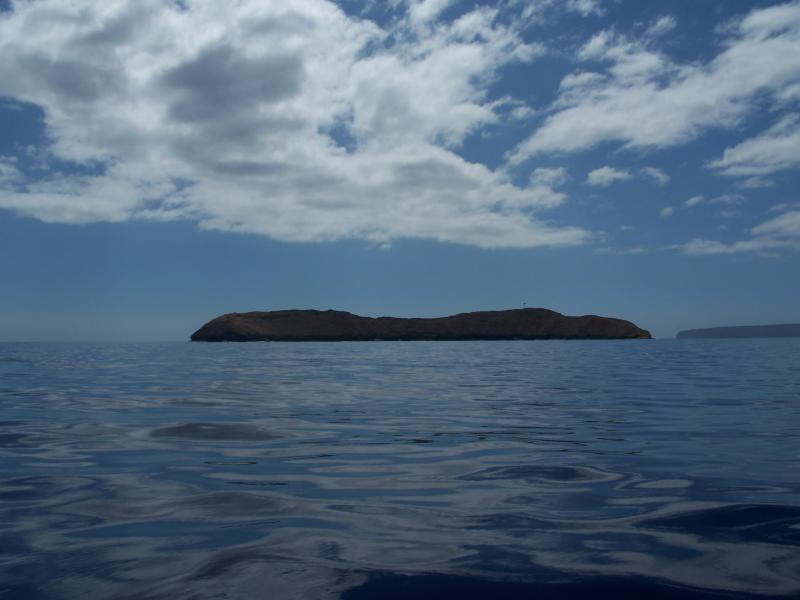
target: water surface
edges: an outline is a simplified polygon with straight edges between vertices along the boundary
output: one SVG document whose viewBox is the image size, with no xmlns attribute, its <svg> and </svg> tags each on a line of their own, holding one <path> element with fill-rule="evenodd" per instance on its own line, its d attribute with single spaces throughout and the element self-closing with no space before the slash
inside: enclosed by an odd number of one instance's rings
<svg viewBox="0 0 800 600">
<path fill-rule="evenodd" d="M 800 340 L 543 341 L 195 344 L 0 344 L 0 598 L 619 598 L 747 598 L 800 595 Z"/>
</svg>

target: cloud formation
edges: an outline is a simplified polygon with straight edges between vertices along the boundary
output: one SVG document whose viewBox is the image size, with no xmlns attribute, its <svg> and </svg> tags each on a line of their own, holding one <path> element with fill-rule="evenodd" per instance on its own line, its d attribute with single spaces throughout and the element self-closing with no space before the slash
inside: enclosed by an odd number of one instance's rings
<svg viewBox="0 0 800 600">
<path fill-rule="evenodd" d="M 670 176 L 662 169 L 654 167 L 642 167 L 642 173 L 647 176 L 654 180 L 658 185 L 663 186 L 667 184 L 670 180 Z"/>
<path fill-rule="evenodd" d="M 754 252 L 759 253 L 768 253 L 783 250 L 800 251 L 800 210 L 789 210 L 751 229 L 752 238 L 728 243 L 713 240 L 695 239 L 679 247 L 685 254 L 694 255 L 712 255 L 746 253 Z"/>
<path fill-rule="evenodd" d="M 752 190 L 753 199 L 774 192 L 773 203 L 786 200 L 781 187 L 800 166 L 800 0 L 742 12 L 736 20 L 716 23 L 707 11 L 708 30 L 717 36 L 710 55 L 679 59 L 668 53 L 684 25 L 667 13 L 619 30 L 624 4 L 586 0 L 502 0 L 492 3 L 428 0 L 368 1 L 347 11 L 331 0 L 238 0 L 233 4 L 202 0 L 39 0 L 14 2 L 0 17 L 0 108 L 37 106 L 45 129 L 44 141 L 0 160 L 0 207 L 52 223 L 118 222 L 132 219 L 193 221 L 202 229 L 251 233 L 295 243 L 361 239 L 383 246 L 399 239 L 418 238 L 490 248 L 577 245 L 604 237 L 588 230 L 589 213 L 580 213 L 583 172 L 598 164 L 584 179 L 606 211 L 618 210 L 618 224 L 631 220 L 624 203 L 646 183 L 669 215 L 690 208 L 696 221 L 721 216 L 757 217 L 731 208 L 744 199 L 736 191 Z M 538 60 L 546 54 L 574 59 L 554 80 L 551 65 Z M 697 253 L 727 253 L 730 246 L 700 239 L 692 242 Z M 658 151 L 697 140 L 691 159 Z M 684 202 L 665 195 L 690 180 L 694 197 Z M 735 251 L 758 247 L 766 234 L 755 233 Z M 725 129 L 724 143 L 705 135 L 713 129 Z M 624 169 L 607 165 L 625 149 Z M 676 225 L 668 235 L 683 235 Z"/>
<path fill-rule="evenodd" d="M 671 24 L 660 19 L 651 26 L 651 38 L 631 39 L 612 30 L 598 32 L 580 49 L 579 56 L 585 66 L 583 70 L 570 74 L 561 81 L 559 96 L 552 107 L 552 114 L 510 156 L 516 164 L 531 157 L 552 152 L 572 152 L 589 149 L 603 142 L 617 142 L 628 148 L 661 148 L 686 143 L 712 127 L 734 127 L 757 106 L 757 95 L 763 95 L 775 104 L 783 103 L 797 91 L 800 77 L 800 1 L 752 11 L 735 26 L 718 55 L 707 63 L 679 63 L 660 51 L 652 38 Z"/>
<path fill-rule="evenodd" d="M 710 164 L 711 168 L 719 170 L 722 174 L 730 176 L 752 176 L 744 182 L 746 187 L 763 187 L 758 184 L 765 181 L 756 177 L 770 174 L 784 170 L 800 168 L 800 115 L 794 114 L 783 118 L 761 135 L 751 138 L 725 150 L 723 156 Z"/>
<path fill-rule="evenodd" d="M 594 186 L 606 187 L 617 181 L 622 181 L 630 179 L 631 175 L 626 171 L 607 166 L 606 166 L 590 171 L 587 177 L 587 184 Z"/>
<path fill-rule="evenodd" d="M 752 230 L 755 235 L 767 235 L 782 238 L 796 238 L 800 241 L 800 211 L 796 210 L 792 210 L 759 225 Z"/>
<path fill-rule="evenodd" d="M 496 9 L 477 8 L 450 21 L 435 20 L 451 4 L 445 0 L 411 1 L 404 17 L 386 29 L 369 20 L 350 17 L 331 1 L 309 0 L 299 3 L 247 0 L 233 4 L 202 0 L 175 3 L 158 0 L 44 0 L 18 3 L 0 21 L 0 95 L 43 108 L 53 158 L 83 167 L 8 186 L 10 167 L 3 167 L 0 206 L 50 222 L 81 223 L 132 219 L 192 219 L 205 229 L 258 233 L 289 242 L 364 239 L 384 244 L 398 238 L 423 238 L 488 247 L 525 247 L 582 243 L 590 236 L 584 229 L 549 225 L 536 214 L 567 199 L 544 181 L 521 187 L 503 171 L 463 159 L 456 151 L 469 134 L 507 118 L 503 104 L 487 100 L 487 87 L 500 67 L 535 60 L 542 48 L 523 41 L 514 26 L 500 22 Z"/>
</svg>

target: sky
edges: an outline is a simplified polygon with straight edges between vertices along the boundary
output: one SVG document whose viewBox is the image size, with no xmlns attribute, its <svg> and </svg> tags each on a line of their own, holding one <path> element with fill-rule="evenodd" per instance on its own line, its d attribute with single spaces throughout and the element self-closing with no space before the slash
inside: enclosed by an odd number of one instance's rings
<svg viewBox="0 0 800 600">
<path fill-rule="evenodd" d="M 800 321 L 800 2 L 584 0 L 230 0 L 0 0 L 0 340 L 184 340 L 205 322 L 222 313 L 293 308 L 339 309 L 372 316 L 440 316 L 466 311 L 542 306 L 568 314 L 598 314 L 629 319 L 662 338 L 685 328 Z"/>
</svg>

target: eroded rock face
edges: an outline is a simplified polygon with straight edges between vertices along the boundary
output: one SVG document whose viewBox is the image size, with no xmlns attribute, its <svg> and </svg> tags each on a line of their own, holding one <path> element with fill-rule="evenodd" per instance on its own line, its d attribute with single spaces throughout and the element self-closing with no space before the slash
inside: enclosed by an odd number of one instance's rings
<svg viewBox="0 0 800 600">
<path fill-rule="evenodd" d="M 529 308 L 500 311 L 486 311 L 465 313 L 439 318 L 426 318 L 364 317 L 341 311 L 289 310 L 224 314 L 205 324 L 191 336 L 192 341 L 356 341 L 379 340 L 473 340 L 530 339 L 651 339 L 650 333 L 625 320 L 590 315 L 569 317 L 547 309 Z"/>
</svg>

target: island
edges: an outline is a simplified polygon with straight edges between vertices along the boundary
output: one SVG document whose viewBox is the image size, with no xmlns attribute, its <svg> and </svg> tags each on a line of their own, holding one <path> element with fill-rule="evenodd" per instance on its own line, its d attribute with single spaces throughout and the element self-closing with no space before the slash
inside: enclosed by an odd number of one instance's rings
<svg viewBox="0 0 800 600">
<path fill-rule="evenodd" d="M 348 312 L 332 310 L 282 310 L 263 312 L 229 313 L 211 320 L 190 336 L 192 341 L 218 342 L 273 341 L 349 341 L 492 340 L 603 339 L 651 339 L 650 333 L 625 320 L 592 315 L 580 316 L 565 316 L 555 311 L 539 308 L 524 308 L 508 310 L 472 312 L 437 318 L 362 317 Z"/>
<path fill-rule="evenodd" d="M 800 324 L 780 324 L 776 325 L 740 326 L 721 327 L 687 330 L 679 332 L 676 337 L 679 339 L 700 339 L 723 338 L 777 338 L 800 337 Z"/>
</svg>

